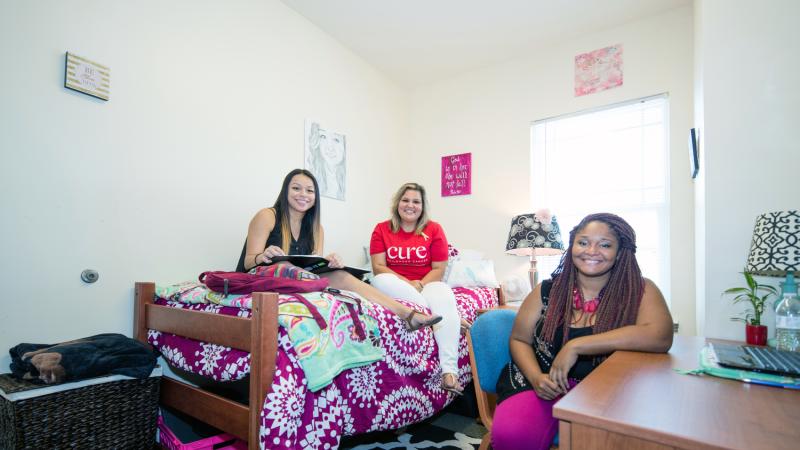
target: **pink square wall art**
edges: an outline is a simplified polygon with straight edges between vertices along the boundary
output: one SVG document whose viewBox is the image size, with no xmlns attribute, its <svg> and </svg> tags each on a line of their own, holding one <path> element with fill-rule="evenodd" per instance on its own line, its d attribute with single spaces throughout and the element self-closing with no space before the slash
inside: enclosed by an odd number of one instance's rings
<svg viewBox="0 0 800 450">
<path fill-rule="evenodd" d="M 623 44 L 618 44 L 575 56 L 575 97 L 594 93 L 623 85 Z"/>
<path fill-rule="evenodd" d="M 441 192 L 443 197 L 471 194 L 471 153 L 455 154 L 441 157 Z"/>
</svg>

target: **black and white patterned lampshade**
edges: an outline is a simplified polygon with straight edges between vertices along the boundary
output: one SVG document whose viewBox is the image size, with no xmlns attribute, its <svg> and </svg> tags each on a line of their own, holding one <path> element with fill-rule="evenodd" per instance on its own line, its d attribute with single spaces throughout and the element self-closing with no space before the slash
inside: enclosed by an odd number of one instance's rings
<svg viewBox="0 0 800 450">
<path fill-rule="evenodd" d="M 559 227 L 555 217 L 540 218 L 533 214 L 523 214 L 513 217 L 506 247 L 506 253 L 520 256 L 539 255 L 558 255 L 565 251 Z"/>
<path fill-rule="evenodd" d="M 750 250 L 747 262 L 746 270 L 752 274 L 768 276 L 786 276 L 790 271 L 796 276 L 800 276 L 800 211 L 795 210 L 765 213 L 757 217 Z"/>
</svg>

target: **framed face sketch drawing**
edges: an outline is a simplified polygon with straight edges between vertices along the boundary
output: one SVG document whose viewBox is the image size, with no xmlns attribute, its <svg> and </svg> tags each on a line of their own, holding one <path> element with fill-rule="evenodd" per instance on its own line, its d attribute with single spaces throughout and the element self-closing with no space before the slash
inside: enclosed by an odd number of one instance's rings
<svg viewBox="0 0 800 450">
<path fill-rule="evenodd" d="M 318 121 L 312 120 L 305 120 L 305 168 L 314 174 L 319 184 L 320 195 L 330 198 L 341 200 L 345 200 L 346 184 L 346 142 L 345 135 L 322 127 Z"/>
</svg>

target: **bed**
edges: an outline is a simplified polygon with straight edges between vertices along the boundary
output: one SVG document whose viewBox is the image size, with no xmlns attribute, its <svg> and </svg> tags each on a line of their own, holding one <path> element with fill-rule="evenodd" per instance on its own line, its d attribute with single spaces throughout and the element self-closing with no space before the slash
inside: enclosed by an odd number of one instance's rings
<svg viewBox="0 0 800 450">
<path fill-rule="evenodd" d="M 380 328 L 380 344 L 384 357 L 368 365 L 347 369 L 336 375 L 328 386 L 314 392 L 308 389 L 306 378 L 284 328 L 278 326 L 279 295 L 274 293 L 254 293 L 249 309 L 197 304 L 191 305 L 157 298 L 155 283 L 138 281 L 135 286 L 135 334 L 137 339 L 169 353 L 180 347 L 185 368 L 202 367 L 208 375 L 220 380 L 235 379 L 245 372 L 249 375 L 248 406 L 169 377 L 162 378 L 161 403 L 190 415 L 217 428 L 246 440 L 249 448 L 312 449 L 337 448 L 342 437 L 374 431 L 395 429 L 424 420 L 438 412 L 453 400 L 453 395 L 441 389 L 436 346 L 430 328 L 408 333 L 399 318 L 378 305 L 372 305 L 371 313 Z M 461 317 L 473 321 L 478 310 L 492 308 L 502 302 L 502 291 L 494 288 L 454 288 Z M 459 381 L 465 386 L 472 380 L 466 341 L 462 335 L 459 347 Z M 221 363 L 209 363 L 208 352 L 217 358 L 223 350 L 237 352 Z M 169 359 L 174 363 L 177 356 L 173 354 Z"/>
</svg>

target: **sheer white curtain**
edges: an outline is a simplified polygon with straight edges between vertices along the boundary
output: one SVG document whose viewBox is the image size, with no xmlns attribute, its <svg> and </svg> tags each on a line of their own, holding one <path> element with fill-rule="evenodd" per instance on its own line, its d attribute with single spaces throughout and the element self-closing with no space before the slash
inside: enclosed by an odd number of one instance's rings
<svg viewBox="0 0 800 450">
<path fill-rule="evenodd" d="M 631 224 L 637 235 L 637 258 L 644 275 L 656 282 L 669 302 L 669 231 L 668 98 L 666 94 L 534 122 L 531 129 L 532 210 L 548 207 L 558 219 L 566 245 L 569 231 L 587 214 L 598 212 L 611 212 L 619 215 Z M 543 279 L 557 266 L 558 258 L 542 258 L 541 265 Z"/>
</svg>

